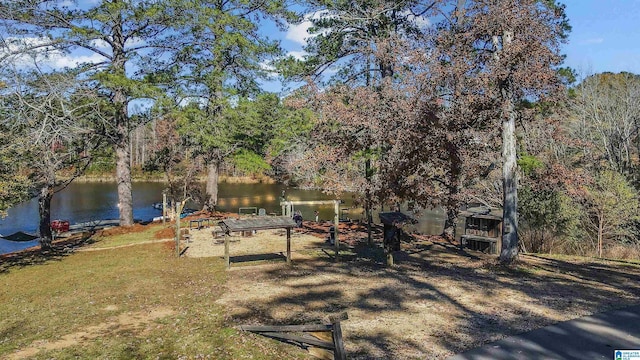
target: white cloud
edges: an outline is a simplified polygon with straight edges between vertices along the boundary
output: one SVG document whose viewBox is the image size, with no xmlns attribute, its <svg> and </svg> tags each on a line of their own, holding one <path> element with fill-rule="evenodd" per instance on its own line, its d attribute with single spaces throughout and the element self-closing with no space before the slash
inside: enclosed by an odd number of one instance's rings
<svg viewBox="0 0 640 360">
<path fill-rule="evenodd" d="M 289 51 L 287 55 L 292 57 L 296 59 L 297 60 L 304 60 L 305 56 L 306 56 L 309 54 L 305 51 Z"/>
<path fill-rule="evenodd" d="M 285 38 L 301 45 L 304 46 L 307 44 L 307 39 L 312 36 L 308 32 L 308 30 L 312 25 L 311 21 L 308 20 L 296 25 L 289 25 Z"/>
<path fill-rule="evenodd" d="M 66 67 L 74 68 L 81 64 L 94 64 L 102 62 L 106 60 L 103 56 L 93 53 L 87 55 L 71 54 L 65 53 L 51 46 L 47 46 L 51 40 L 47 38 L 29 37 L 23 38 L 5 38 L 4 47 L 0 50 L 0 54 L 16 53 L 6 60 L 19 67 L 30 67 L 36 64 L 49 67 L 53 69 L 60 69 Z M 97 40 L 91 43 L 97 47 L 101 47 L 102 44 Z"/>
<path fill-rule="evenodd" d="M 146 43 L 145 40 L 139 37 L 130 37 L 132 38 L 128 38 L 125 43 L 125 47 L 128 49 L 134 47 L 138 47 L 145 44 Z"/>
<path fill-rule="evenodd" d="M 406 11 L 403 15 L 407 15 L 407 20 L 417 27 L 421 29 L 425 29 L 431 26 L 431 22 L 430 21 L 427 17 L 423 16 L 417 16 L 413 15 L 410 11 Z"/>
<path fill-rule="evenodd" d="M 100 49 L 109 49 L 110 47 L 110 46 L 106 41 L 99 39 L 95 39 L 97 40 L 92 40 L 90 43 L 90 45 Z"/>
<path fill-rule="evenodd" d="M 285 38 L 294 42 L 302 46 L 306 46 L 308 39 L 313 38 L 319 34 L 310 34 L 308 30 L 313 26 L 311 19 L 315 19 L 326 18 L 334 16 L 326 10 L 316 12 L 307 14 L 304 17 L 305 20 L 299 24 L 289 24 L 287 32 L 285 35 Z M 325 33 L 330 30 L 326 29 L 322 31 Z"/>
<path fill-rule="evenodd" d="M 270 62 L 272 61 L 264 61 L 260 63 L 260 68 L 268 73 L 268 76 L 277 76 L 278 74 L 276 67 Z"/>
<path fill-rule="evenodd" d="M 2 46 L 0 49 L 0 56 L 8 55 L 7 60 L 18 66 L 28 66 L 36 62 L 42 62 L 54 57 L 62 56 L 62 52 L 51 46 L 47 46 L 51 41 L 50 39 L 41 37 L 31 37 L 17 38 L 13 37 L 3 39 Z"/>
<path fill-rule="evenodd" d="M 81 64 L 96 64 L 102 62 L 107 59 L 102 56 L 96 53 L 86 56 L 62 56 L 51 60 L 51 65 L 55 68 L 62 68 L 67 67 L 72 68 L 76 67 Z"/>
</svg>

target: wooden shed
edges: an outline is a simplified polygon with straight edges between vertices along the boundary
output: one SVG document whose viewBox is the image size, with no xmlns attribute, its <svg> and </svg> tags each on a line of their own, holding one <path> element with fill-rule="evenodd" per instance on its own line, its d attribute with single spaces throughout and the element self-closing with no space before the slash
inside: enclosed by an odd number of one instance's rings
<svg viewBox="0 0 640 360">
<path fill-rule="evenodd" d="M 501 248 L 502 230 L 502 210 L 494 208 L 478 207 L 476 208 L 470 208 L 466 211 L 462 211 L 461 215 L 465 217 L 464 233 L 461 237 L 461 247 L 490 254 L 498 254 Z"/>
</svg>

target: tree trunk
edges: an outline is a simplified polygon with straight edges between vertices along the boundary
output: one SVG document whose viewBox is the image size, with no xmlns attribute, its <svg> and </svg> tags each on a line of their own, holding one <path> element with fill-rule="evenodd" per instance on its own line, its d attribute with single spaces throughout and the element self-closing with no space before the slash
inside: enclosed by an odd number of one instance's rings
<svg viewBox="0 0 640 360">
<path fill-rule="evenodd" d="M 400 250 L 400 239 L 398 233 L 399 230 L 393 225 L 385 224 L 384 227 L 384 239 L 383 243 L 387 261 L 387 266 L 392 267 L 394 264 L 394 259 L 393 255 L 396 251 Z"/>
<path fill-rule="evenodd" d="M 507 117 L 503 122 L 503 214 L 502 247 L 500 257 L 500 262 L 504 264 L 509 264 L 518 256 L 518 225 L 517 202 L 517 166 L 515 136 L 515 117 L 516 119 L 515 107 L 511 99 L 506 99 L 507 103 L 505 109 Z"/>
<path fill-rule="evenodd" d="M 518 226 L 517 203 L 517 167 L 516 146 L 515 129 L 516 111 L 514 99 L 512 79 L 506 78 L 501 81 L 500 86 L 501 95 L 503 100 L 503 109 L 502 113 L 503 123 L 503 185 L 503 212 L 502 245 L 500 260 L 501 264 L 509 264 L 518 257 Z M 510 46 L 513 38 L 513 32 L 509 31 L 505 31 L 502 35 L 502 48 L 505 49 Z M 495 49 L 497 50 L 497 37 L 493 36 L 493 41 Z M 499 51 L 496 51 L 496 57 L 499 57 Z"/>
<path fill-rule="evenodd" d="M 447 216 L 445 220 L 443 233 L 442 236 L 446 239 L 452 242 L 455 238 L 455 234 L 459 213 L 459 207 L 456 201 L 455 204 L 448 204 L 446 210 L 446 214 Z"/>
<path fill-rule="evenodd" d="M 370 247 L 373 243 L 372 236 L 372 206 L 370 186 L 371 186 L 371 160 L 367 159 L 365 163 L 365 174 L 367 182 L 367 188 L 365 194 L 365 210 L 367 221 L 367 242 Z"/>
<path fill-rule="evenodd" d="M 602 255 L 603 249 L 603 222 L 604 224 L 603 214 L 599 215 L 598 216 L 598 257 L 602 259 L 603 253 Z"/>
<path fill-rule="evenodd" d="M 118 205 L 120 226 L 129 226 L 133 225 L 132 198 L 132 193 L 131 172 L 129 160 L 130 158 L 129 147 L 127 143 L 128 136 L 123 136 L 119 142 L 115 144 L 116 160 L 116 176 L 118 196 Z"/>
<path fill-rule="evenodd" d="M 217 204 L 218 196 L 219 165 L 220 165 L 219 161 L 215 160 L 208 163 L 208 169 L 206 187 L 207 202 L 206 206 L 209 211 L 214 211 Z"/>
<path fill-rule="evenodd" d="M 52 233 L 50 225 L 51 221 L 51 200 L 53 196 L 53 188 L 48 185 L 44 185 L 41 189 L 38 199 L 39 219 L 39 224 L 40 244 L 42 250 L 52 250 Z"/>
<path fill-rule="evenodd" d="M 118 192 L 118 203 L 120 226 L 129 226 L 133 225 L 133 203 L 132 196 L 131 171 L 130 162 L 131 160 L 128 109 L 128 98 L 124 88 L 117 86 L 112 90 L 113 94 L 112 102 L 115 108 L 114 118 L 116 131 L 116 140 L 114 144 L 114 148 L 116 155 L 116 177 Z M 125 39 L 122 28 L 123 24 L 122 15 L 118 14 L 118 19 L 117 23 L 113 28 L 113 58 L 112 65 L 114 74 L 122 77 L 126 77 L 125 67 L 126 59 L 126 54 L 124 48 Z"/>
<path fill-rule="evenodd" d="M 462 171 L 462 160 L 459 155 L 458 149 L 454 142 L 450 141 L 447 141 L 446 148 L 448 148 L 450 168 L 448 191 L 446 205 L 446 217 L 442 236 L 452 242 L 455 238 L 455 234 L 459 213 L 459 209 L 460 205 L 459 201 L 460 187 Z"/>
</svg>

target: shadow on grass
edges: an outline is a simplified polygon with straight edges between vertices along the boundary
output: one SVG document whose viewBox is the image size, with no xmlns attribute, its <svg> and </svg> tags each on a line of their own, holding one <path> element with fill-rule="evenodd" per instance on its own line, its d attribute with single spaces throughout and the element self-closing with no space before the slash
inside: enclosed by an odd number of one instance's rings
<svg viewBox="0 0 640 360">
<path fill-rule="evenodd" d="M 349 321 L 345 322 L 345 340 L 350 359 L 368 359 L 441 358 L 470 349 L 501 338 L 555 323 L 562 319 L 618 308 L 640 302 L 640 267 L 592 262 L 577 264 L 546 258 L 537 258 L 534 262 L 526 256 L 514 267 L 504 267 L 498 264 L 495 257 L 463 251 L 452 244 L 417 242 L 394 254 L 397 266 L 387 269 L 379 237 L 377 246 L 369 247 L 361 243 L 349 248 L 336 265 L 330 257 L 294 261 L 294 266 L 269 269 L 260 274 L 285 289 L 256 300 L 240 302 L 241 309 L 230 318 L 234 323 L 293 324 L 325 323 L 329 316 L 344 312 L 360 314 L 364 318 L 349 318 L 359 322 L 358 331 L 349 333 Z M 378 324 L 389 322 L 389 328 Z M 400 319 L 397 314 L 409 314 Z"/>
<path fill-rule="evenodd" d="M 0 256 L 0 273 L 7 273 L 13 269 L 35 265 L 44 264 L 53 261 L 60 261 L 65 257 L 73 253 L 77 248 L 97 242 L 92 237 L 93 233 L 86 233 L 78 236 L 66 239 L 54 241 L 50 250 L 44 250 L 39 247 L 29 249 L 13 253 L 6 254 Z"/>
<path fill-rule="evenodd" d="M 230 256 L 230 262 L 232 266 L 237 265 L 235 266 L 240 266 L 249 265 L 254 262 L 277 261 L 286 261 L 286 256 L 281 253 L 266 253 L 264 254 L 256 254 L 246 255 Z"/>
</svg>

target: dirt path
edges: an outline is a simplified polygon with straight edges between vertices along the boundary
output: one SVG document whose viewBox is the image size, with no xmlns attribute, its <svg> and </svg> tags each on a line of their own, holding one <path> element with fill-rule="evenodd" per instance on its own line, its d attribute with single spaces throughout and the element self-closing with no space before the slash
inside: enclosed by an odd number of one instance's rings
<svg viewBox="0 0 640 360">
<path fill-rule="evenodd" d="M 48 351 L 61 349 L 80 344 L 84 341 L 92 340 L 100 337 L 115 329 L 122 330 L 134 330 L 139 329 L 155 320 L 169 316 L 175 313 L 172 309 L 159 307 L 146 312 L 128 313 L 122 314 L 106 322 L 87 327 L 80 331 L 62 336 L 59 340 L 53 342 L 43 341 L 35 341 L 29 346 L 13 353 L 7 358 L 12 360 L 25 359 L 31 357 L 44 350 Z M 113 305 L 103 309 L 106 311 L 113 311 L 117 310 L 117 306 Z"/>
<path fill-rule="evenodd" d="M 122 245 L 110 247 L 97 247 L 79 248 L 74 251 L 81 252 L 88 252 L 101 251 L 117 249 L 136 246 L 140 245 L 156 243 L 161 243 L 174 241 L 174 239 L 162 239 L 158 240 L 155 240 L 143 241 L 131 244 Z"/>
<path fill-rule="evenodd" d="M 234 234 L 230 239 L 230 255 L 233 262 L 255 259 L 277 259 L 280 254 L 286 253 L 286 233 L 283 228 L 282 230 L 268 230 L 260 231 L 250 236 L 243 236 L 240 234 Z M 191 241 L 185 245 L 189 248 L 185 251 L 185 256 L 190 257 L 224 257 L 224 237 L 214 237 L 212 234 L 214 227 L 198 230 L 194 229 L 190 231 Z M 307 257 L 306 253 L 315 249 L 321 249 L 325 243 L 324 239 L 293 230 L 291 237 L 291 247 L 293 260 Z"/>
</svg>

